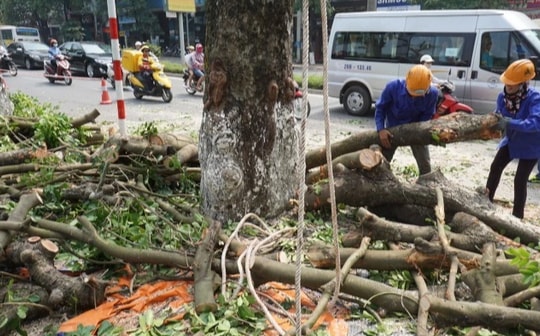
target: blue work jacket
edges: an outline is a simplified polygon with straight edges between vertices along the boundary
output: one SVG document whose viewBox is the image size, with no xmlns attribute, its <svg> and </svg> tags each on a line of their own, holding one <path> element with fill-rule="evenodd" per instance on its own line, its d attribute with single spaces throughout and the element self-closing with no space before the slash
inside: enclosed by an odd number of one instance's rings
<svg viewBox="0 0 540 336">
<path fill-rule="evenodd" d="M 497 111 L 507 118 L 511 118 L 507 124 L 505 135 L 499 144 L 499 148 L 507 144 L 508 146 L 511 159 L 540 159 L 540 92 L 528 87 L 527 97 L 521 101 L 519 109 L 516 114 L 510 113 L 504 103 L 504 93 L 500 93 L 497 99 Z"/>
<path fill-rule="evenodd" d="M 375 116 L 376 128 L 377 132 L 383 129 L 414 122 L 426 121 L 431 119 L 435 113 L 438 94 L 438 90 L 432 86 L 425 96 L 418 97 L 414 97 L 409 94 L 406 88 L 406 84 L 404 79 L 398 79 L 392 81 L 387 84 L 376 104 Z"/>
</svg>

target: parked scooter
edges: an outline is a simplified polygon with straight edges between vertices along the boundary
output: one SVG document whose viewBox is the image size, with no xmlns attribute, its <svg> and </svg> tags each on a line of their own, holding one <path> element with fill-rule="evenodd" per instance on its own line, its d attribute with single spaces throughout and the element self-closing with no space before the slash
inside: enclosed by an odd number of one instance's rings
<svg viewBox="0 0 540 336">
<path fill-rule="evenodd" d="M 140 99 L 144 96 L 153 96 L 162 97 L 163 101 L 169 103 L 173 97 L 171 91 L 172 85 L 171 81 L 163 71 L 163 65 L 155 62 L 152 66 L 152 72 L 151 85 L 149 85 L 143 77 L 143 72 L 129 73 L 128 79 L 134 91 L 133 91 L 135 98 Z"/>
<path fill-rule="evenodd" d="M 199 77 L 194 74 L 191 83 L 188 83 L 189 79 L 189 71 L 188 69 L 184 69 L 183 74 L 184 85 L 185 89 L 188 94 L 193 95 L 198 92 L 197 87 L 197 83 L 200 77 Z M 204 80 L 201 85 L 202 89 L 201 88 L 200 92 L 204 92 L 205 85 Z"/>
<path fill-rule="evenodd" d="M 293 81 L 295 86 L 295 91 L 293 105 L 294 103 L 293 109 L 294 107 L 294 115 L 297 120 L 302 120 L 303 114 L 303 93 L 298 84 L 296 81 Z M 306 118 L 309 117 L 310 113 L 310 104 L 308 100 L 307 105 L 307 109 Z"/>
<path fill-rule="evenodd" d="M 8 53 L 4 53 L 1 58 L 0 61 L 0 69 L 7 70 L 10 75 L 12 76 L 16 76 L 18 72 L 17 66 L 16 65 Z"/>
<path fill-rule="evenodd" d="M 433 120 L 440 117 L 451 113 L 460 112 L 473 113 L 473 109 L 469 106 L 465 104 L 459 102 L 457 98 L 452 94 L 454 90 L 454 84 L 448 80 L 439 85 L 439 95 L 438 99 L 436 112 L 433 118 Z"/>
<path fill-rule="evenodd" d="M 107 73 L 107 77 L 113 88 L 114 89 L 115 88 L 115 84 L 114 73 L 113 63 L 108 63 Z M 128 71 L 122 67 L 121 67 L 123 83 L 123 87 L 127 87 L 131 85 L 129 79 L 128 80 L 129 71 Z"/>
<path fill-rule="evenodd" d="M 67 86 L 72 84 L 72 77 L 70 69 L 70 64 L 66 56 L 62 54 L 58 54 L 60 55 L 56 55 L 56 65 L 57 63 L 56 72 L 50 60 L 44 60 L 44 76 L 48 79 L 50 83 L 54 83 L 57 80 L 63 80 Z"/>
</svg>

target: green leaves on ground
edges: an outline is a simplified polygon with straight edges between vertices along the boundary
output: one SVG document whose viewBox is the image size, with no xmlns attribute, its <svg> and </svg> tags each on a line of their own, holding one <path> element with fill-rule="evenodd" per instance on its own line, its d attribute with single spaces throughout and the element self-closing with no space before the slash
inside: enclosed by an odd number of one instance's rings
<svg viewBox="0 0 540 336">
<path fill-rule="evenodd" d="M 523 247 L 518 248 L 510 248 L 504 252 L 514 258 L 509 263 L 518 267 L 520 272 L 523 276 L 523 282 L 531 287 L 533 287 L 540 284 L 540 266 L 537 260 L 531 260 L 531 255 L 529 251 Z"/>
</svg>

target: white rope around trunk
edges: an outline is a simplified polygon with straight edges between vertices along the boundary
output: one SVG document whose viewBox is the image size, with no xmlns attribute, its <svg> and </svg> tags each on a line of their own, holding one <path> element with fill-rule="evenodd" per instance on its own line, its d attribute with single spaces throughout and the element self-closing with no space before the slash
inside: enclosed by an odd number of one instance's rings
<svg viewBox="0 0 540 336">
<path fill-rule="evenodd" d="M 309 0 L 302 0 L 302 23 L 303 27 L 302 46 L 302 76 L 303 104 L 303 115 L 300 126 L 300 136 L 298 154 L 299 197 L 298 210 L 297 242 L 296 257 L 295 288 L 296 326 L 295 331 L 297 336 L 302 336 L 301 276 L 302 268 L 304 239 L 303 235 L 304 227 L 305 203 L 305 172 L 306 168 L 305 161 L 305 130 L 307 114 L 308 94 L 309 45 Z M 331 215 L 333 231 L 333 240 L 336 257 L 336 286 L 334 296 L 330 304 L 334 304 L 338 297 L 341 283 L 340 266 L 341 264 L 339 252 L 339 235 L 337 221 L 337 213 L 332 162 L 330 128 L 330 121 L 328 105 L 327 60 L 328 37 L 327 22 L 326 0 L 320 0 L 321 9 L 323 54 L 323 108 L 325 119 L 325 141 L 331 208 Z"/>
</svg>

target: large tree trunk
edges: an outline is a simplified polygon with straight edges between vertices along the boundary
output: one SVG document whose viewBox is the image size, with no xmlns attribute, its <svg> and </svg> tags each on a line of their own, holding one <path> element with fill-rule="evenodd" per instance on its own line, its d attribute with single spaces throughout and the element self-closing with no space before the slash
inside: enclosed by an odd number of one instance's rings
<svg viewBox="0 0 540 336">
<path fill-rule="evenodd" d="M 273 217 L 283 212 L 298 185 L 295 173 L 297 166 L 295 121 L 292 114 L 293 83 L 290 78 L 292 72 L 290 60 L 291 48 L 289 33 L 292 20 L 293 0 L 280 0 L 269 2 L 208 1 L 207 5 L 206 68 L 207 88 L 200 135 L 201 191 L 203 212 L 212 218 L 223 221 L 238 219 L 250 211 L 266 217 Z"/>
</svg>

